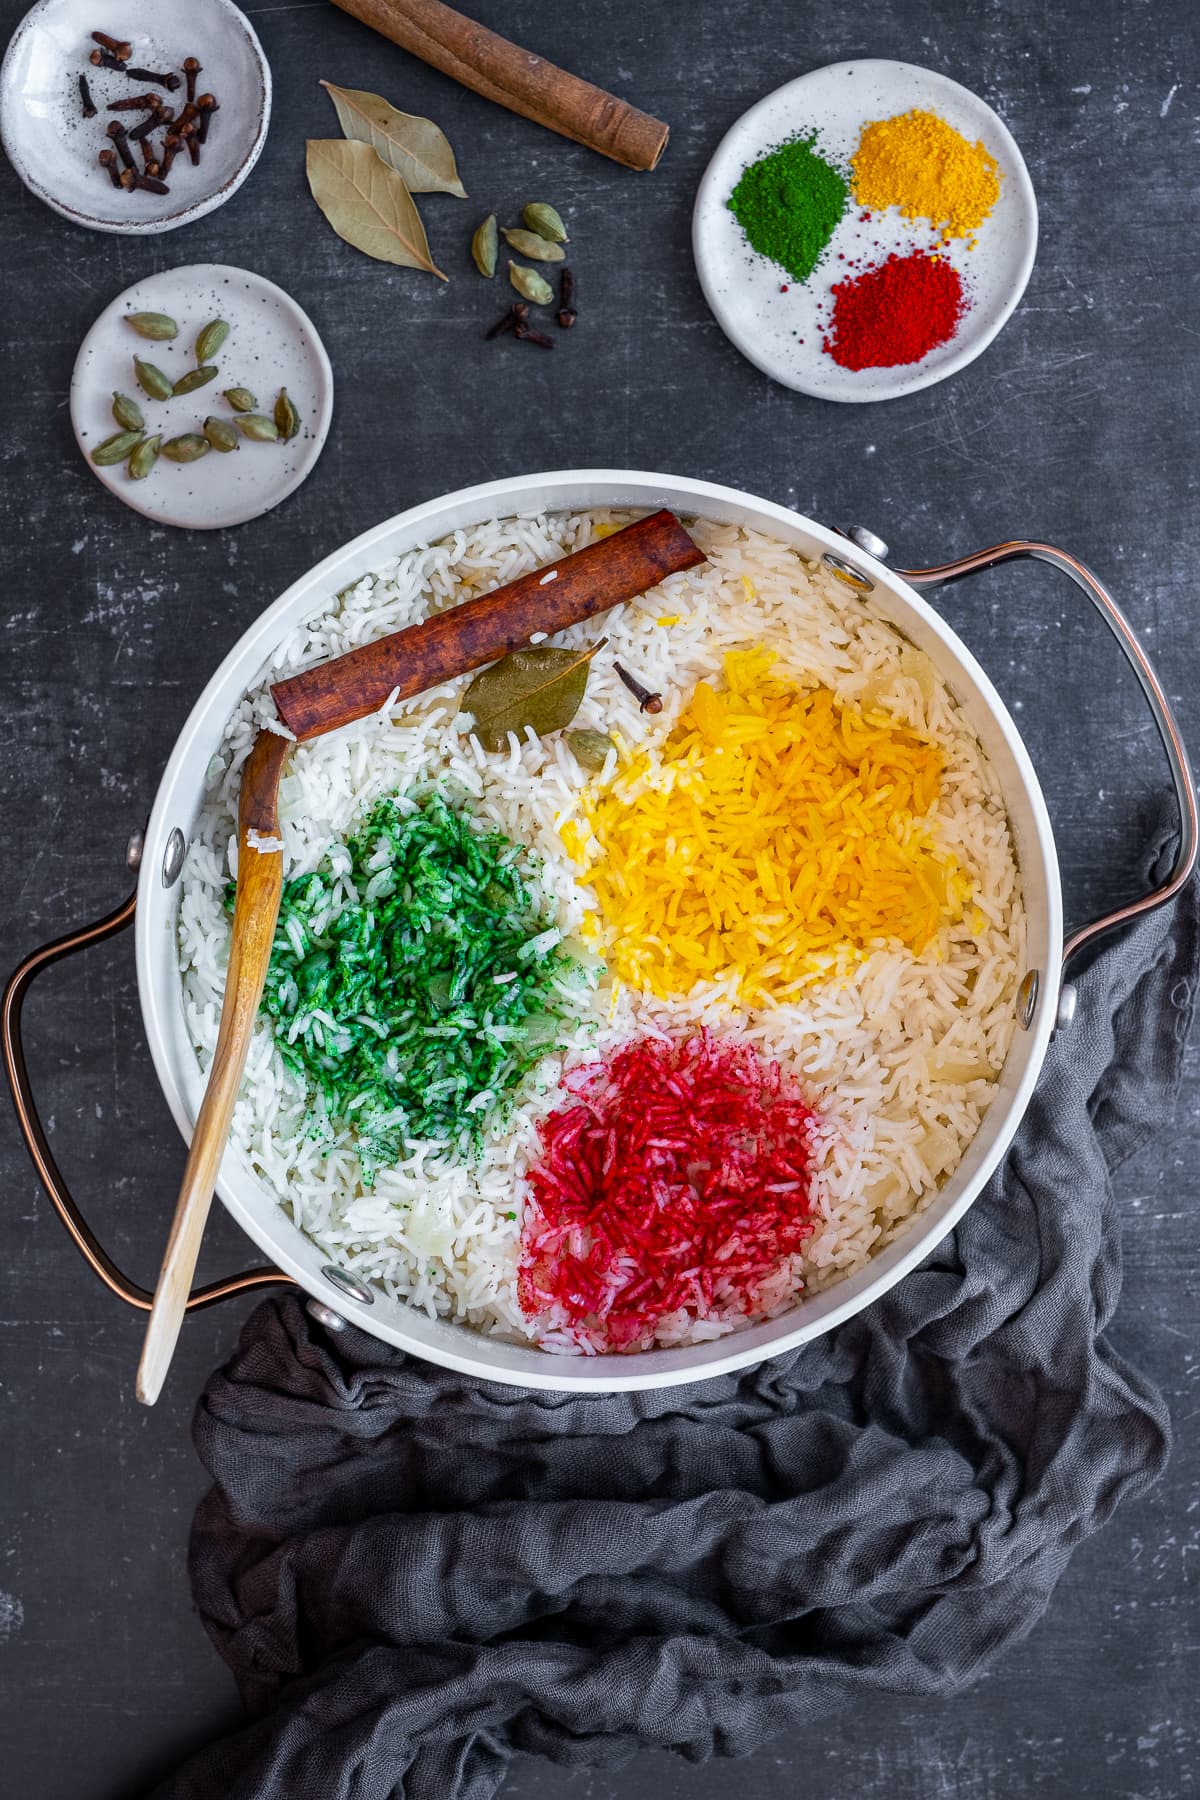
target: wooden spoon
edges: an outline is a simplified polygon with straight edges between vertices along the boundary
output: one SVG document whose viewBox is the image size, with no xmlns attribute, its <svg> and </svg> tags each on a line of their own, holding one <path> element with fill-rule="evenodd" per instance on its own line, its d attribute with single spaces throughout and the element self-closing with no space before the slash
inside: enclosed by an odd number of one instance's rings
<svg viewBox="0 0 1200 1800">
<path fill-rule="evenodd" d="M 550 635 L 643 593 L 669 575 L 706 560 L 674 516 L 664 510 L 546 568 L 277 685 L 272 690 L 280 716 L 299 740 L 323 734 L 380 709 L 390 698 L 407 699 L 528 644 L 534 633 Z M 150 1314 L 137 1375 L 136 1397 L 147 1406 L 156 1402 L 173 1355 L 267 973 L 282 893 L 283 850 L 258 846 L 251 838 L 278 842 L 278 785 L 291 746 L 289 738 L 261 729 L 243 771 L 238 814 L 238 875 L 229 964 L 217 1042 Z"/>
</svg>

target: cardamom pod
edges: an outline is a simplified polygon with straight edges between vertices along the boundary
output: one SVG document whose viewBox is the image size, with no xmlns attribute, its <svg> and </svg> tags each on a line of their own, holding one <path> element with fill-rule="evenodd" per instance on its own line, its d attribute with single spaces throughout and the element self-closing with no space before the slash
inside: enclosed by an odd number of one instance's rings
<svg viewBox="0 0 1200 1800">
<path fill-rule="evenodd" d="M 151 340 L 172 340 L 178 333 L 178 326 L 175 320 L 167 315 L 153 312 L 139 312 L 126 315 L 126 321 L 138 335 Z"/>
<path fill-rule="evenodd" d="M 219 452 L 226 453 L 236 450 L 240 442 L 237 431 L 231 422 L 217 416 L 209 416 L 204 422 L 203 433 L 211 447 Z"/>
<path fill-rule="evenodd" d="M 547 306 L 553 302 L 553 291 L 550 285 L 538 272 L 523 265 L 509 262 L 509 275 L 511 284 L 522 297 L 534 304 Z"/>
<path fill-rule="evenodd" d="M 258 403 L 255 396 L 247 389 L 243 387 L 235 387 L 224 391 L 223 397 L 234 411 L 240 413 L 250 413 L 255 411 Z"/>
<path fill-rule="evenodd" d="M 127 430 L 111 436 L 100 444 L 92 453 L 92 462 L 99 466 L 109 466 L 125 461 L 140 443 L 143 433 L 133 430 Z"/>
<path fill-rule="evenodd" d="M 615 747 L 613 740 L 608 734 L 597 730 L 581 728 L 565 732 L 566 740 L 572 752 L 583 768 L 596 773 L 602 771 L 609 754 Z"/>
<path fill-rule="evenodd" d="M 138 384 L 149 397 L 159 400 L 166 400 L 172 396 L 173 385 L 169 377 L 156 366 L 135 357 L 134 364 L 135 373 Z"/>
<path fill-rule="evenodd" d="M 281 441 L 287 442 L 296 436 L 300 427 L 299 416 L 285 388 L 280 391 L 274 407 L 274 421 Z"/>
<path fill-rule="evenodd" d="M 207 324 L 198 335 L 195 347 L 196 360 L 198 365 L 208 364 L 221 348 L 230 330 L 229 324 L 221 319 L 216 319 Z"/>
<path fill-rule="evenodd" d="M 162 454 L 169 460 L 181 464 L 194 462 L 209 452 L 210 445 L 206 437 L 193 432 L 179 435 L 162 444 Z"/>
<path fill-rule="evenodd" d="M 471 244 L 472 257 L 480 274 L 486 278 L 492 278 L 496 272 L 498 251 L 498 236 L 496 214 L 490 213 L 479 226 L 474 233 Z"/>
<path fill-rule="evenodd" d="M 236 422 L 243 434 L 248 438 L 255 441 L 270 442 L 278 441 L 280 436 L 279 428 L 273 419 L 258 413 L 250 413 L 239 416 Z"/>
<path fill-rule="evenodd" d="M 562 219 L 554 207 L 545 203 L 529 203 L 523 208 L 522 218 L 532 232 L 557 244 L 564 244 L 569 241 Z"/>
<path fill-rule="evenodd" d="M 144 431 L 145 421 L 141 408 L 132 398 L 118 391 L 113 391 L 112 410 L 114 419 L 125 431 Z"/>
<path fill-rule="evenodd" d="M 219 371 L 215 365 L 194 368 L 175 382 L 172 392 L 174 396 L 186 395 L 205 385 L 217 376 Z"/>
<path fill-rule="evenodd" d="M 157 461 L 162 443 L 161 435 L 156 435 L 144 440 L 131 454 L 128 465 L 128 473 L 131 479 L 138 480 L 146 478 Z"/>
<path fill-rule="evenodd" d="M 503 234 L 506 242 L 519 253 L 536 261 L 547 262 L 556 262 L 564 260 L 565 252 L 560 245 L 529 231 L 505 228 Z"/>
</svg>

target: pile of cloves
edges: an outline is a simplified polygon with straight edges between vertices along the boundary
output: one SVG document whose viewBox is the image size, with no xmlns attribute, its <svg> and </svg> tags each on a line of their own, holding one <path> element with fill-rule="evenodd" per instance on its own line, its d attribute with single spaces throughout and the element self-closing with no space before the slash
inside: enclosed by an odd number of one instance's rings
<svg viewBox="0 0 1200 1800">
<path fill-rule="evenodd" d="M 149 91 L 107 102 L 108 113 L 140 112 L 145 116 L 131 129 L 118 116 L 105 127 L 109 143 L 97 153 L 114 187 L 164 195 L 170 192 L 166 181 L 178 153 L 185 148 L 192 166 L 197 166 L 219 103 L 213 93 L 196 94 L 197 78 L 203 67 L 195 56 L 184 58 L 181 74 L 171 70 L 159 72 L 131 65 L 132 43 L 97 30 L 90 35 L 98 47 L 90 52 L 89 61 L 94 68 L 120 73 L 128 78 L 173 94 L 184 85 L 185 101 L 177 113 L 157 92 Z M 97 112 L 86 73 L 79 75 L 78 84 L 83 117 L 90 120 Z M 153 133 L 163 131 L 162 148 L 155 145 Z M 139 168 L 135 148 L 142 158 Z"/>
<path fill-rule="evenodd" d="M 485 338 L 492 339 L 509 332 L 520 341 L 527 341 L 545 348 L 554 348 L 554 338 L 529 323 L 530 303 L 518 300 L 514 302 L 505 314 L 486 331 Z M 570 268 L 564 267 L 560 273 L 560 289 L 557 322 L 561 329 L 568 329 L 576 323 L 577 313 L 574 306 L 574 279 Z"/>
</svg>

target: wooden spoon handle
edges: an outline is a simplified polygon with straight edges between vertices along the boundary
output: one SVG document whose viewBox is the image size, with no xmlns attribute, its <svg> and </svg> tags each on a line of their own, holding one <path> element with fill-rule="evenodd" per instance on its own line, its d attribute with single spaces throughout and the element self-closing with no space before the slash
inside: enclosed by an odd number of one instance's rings
<svg viewBox="0 0 1200 1800">
<path fill-rule="evenodd" d="M 148 1322 L 137 1377 L 136 1396 L 144 1405 L 154 1404 L 161 1390 L 180 1330 L 219 1166 L 226 1142 L 270 958 L 282 891 L 283 851 L 255 849 L 248 840 L 251 831 L 269 840 L 278 833 L 277 793 L 290 742 L 272 731 L 261 731 L 243 771 L 238 824 L 238 877 L 229 964 L 217 1043 L 195 1129 Z"/>
</svg>

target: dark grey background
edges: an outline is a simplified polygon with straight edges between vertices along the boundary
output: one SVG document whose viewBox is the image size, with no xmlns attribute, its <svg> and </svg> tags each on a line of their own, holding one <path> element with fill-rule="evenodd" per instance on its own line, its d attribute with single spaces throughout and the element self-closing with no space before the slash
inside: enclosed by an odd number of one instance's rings
<svg viewBox="0 0 1200 1800">
<path fill-rule="evenodd" d="M 208 220 L 152 243 L 74 231 L 0 169 L 4 695 L 5 959 L 111 906 L 124 890 L 123 844 L 145 815 L 170 744 L 216 662 L 268 601 L 315 560 L 393 511 L 463 483 L 541 467 L 626 464 L 716 478 L 783 501 L 825 522 L 870 525 L 905 562 L 936 561 L 1011 535 L 1041 535 L 1077 551 L 1109 581 L 1151 649 L 1194 743 L 1200 743 L 1200 646 L 1195 639 L 1198 431 L 1195 0 L 1082 0 L 1056 6 L 899 0 L 893 6 L 475 0 L 477 16 L 672 122 L 672 142 L 657 173 L 634 176 L 464 93 L 321 1 L 252 4 L 277 85 L 269 144 L 246 188 Z M 5 1220 L 0 1305 L 5 1406 L 0 1504 L 0 1788 L 16 1800 L 106 1800 L 136 1793 L 237 1715 L 232 1686 L 191 1611 L 184 1560 L 189 1515 L 203 1483 L 187 1437 L 191 1402 L 238 1329 L 237 1305 L 188 1323 L 163 1403 L 146 1413 L 131 1398 L 142 1322 L 103 1292 L 68 1244 L 5 1119 L 0 1124 Z M 1023 305 L 996 344 L 967 372 L 911 399 L 863 409 L 816 403 L 772 386 L 731 348 L 707 313 L 689 259 L 689 203 L 706 160 L 732 119 L 781 80 L 826 62 L 875 53 L 945 70 L 993 103 L 1024 147 L 1042 210 L 1041 252 Z M 1045 1622 L 971 1693 L 951 1704 L 886 1703 L 802 1741 L 771 1744 L 741 1769 L 646 1757 L 624 1773 L 570 1776 L 524 1761 L 507 1789 L 515 1796 L 876 1797 L 1024 1794 L 1179 1800 L 1200 1786 L 1196 1293 L 1200 1086 L 1195 1053 L 1176 1130 L 1121 1174 L 1127 1281 L 1115 1338 L 1167 1391 L 1179 1439 L 1167 1478 L 1079 1553 Z M 77 453 L 67 419 L 67 387 L 79 338 L 117 291 L 153 270 L 207 259 L 244 264 L 289 288 L 323 332 L 338 380 L 333 431 L 315 474 L 276 512 L 229 533 L 155 530 L 101 489 Z M 1016 567 L 951 592 L 944 606 L 1015 708 L 1049 792 L 1074 917 L 1126 896 L 1163 766 L 1136 689 L 1080 600 L 1047 570 Z M 28 1010 L 34 1065 L 60 1159 L 120 1259 L 152 1280 L 183 1156 L 142 1043 L 128 938 L 48 976 Z M 303 186 L 303 140 L 336 132 L 318 77 L 373 89 L 445 126 L 472 200 L 431 197 L 422 208 L 450 285 L 367 261 L 323 226 Z M 526 197 L 549 197 L 570 217 L 582 319 L 552 354 L 480 337 L 502 301 L 469 267 L 469 231 L 489 208 L 511 215 Z M 222 1214 L 208 1231 L 209 1274 L 249 1261 L 246 1244 Z M 6 34 L 23 5 L 1 0 Z"/>
</svg>

